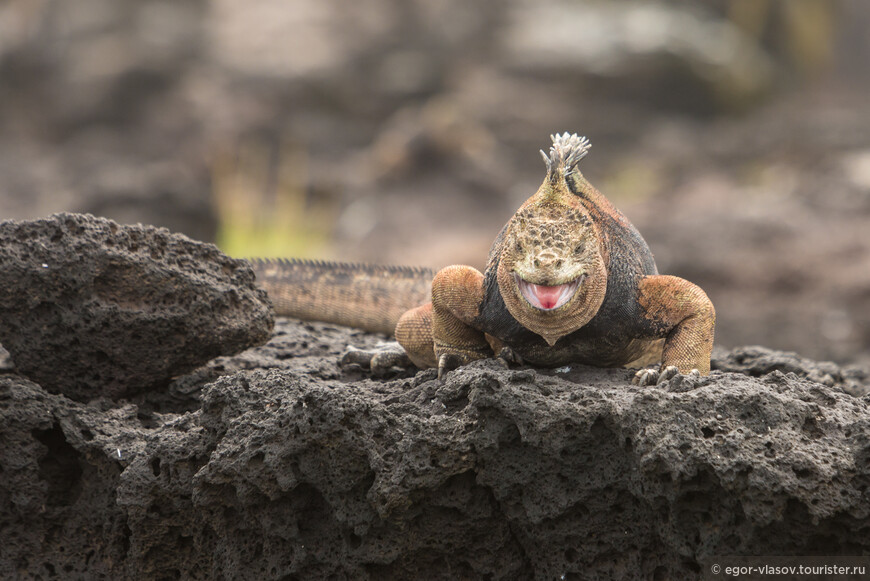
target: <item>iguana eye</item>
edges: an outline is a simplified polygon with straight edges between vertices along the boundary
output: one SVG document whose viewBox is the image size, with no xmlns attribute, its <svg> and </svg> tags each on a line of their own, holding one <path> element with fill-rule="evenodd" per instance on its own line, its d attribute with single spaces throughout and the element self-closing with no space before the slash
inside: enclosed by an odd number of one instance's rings
<svg viewBox="0 0 870 581">
<path fill-rule="evenodd" d="M 575 247 L 574 253 L 578 254 L 582 254 L 585 250 L 585 243 L 581 242 Z"/>
</svg>

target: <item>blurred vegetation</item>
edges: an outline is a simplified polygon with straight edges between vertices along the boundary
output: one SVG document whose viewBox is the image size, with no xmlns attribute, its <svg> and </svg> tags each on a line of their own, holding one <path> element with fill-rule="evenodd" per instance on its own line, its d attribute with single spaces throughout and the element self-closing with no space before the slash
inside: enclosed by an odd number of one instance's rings
<svg viewBox="0 0 870 581">
<path fill-rule="evenodd" d="M 229 254 L 237 256 L 332 256 L 331 243 L 340 211 L 339 202 L 333 197 L 313 193 L 309 164 L 309 151 L 290 140 L 246 138 L 238 143 L 224 143 L 212 166 L 213 191 L 219 219 L 218 244 Z M 720 18 L 734 26 L 762 53 L 773 57 L 783 78 L 805 83 L 820 76 L 831 67 L 836 47 L 838 3 L 827 0 L 724 0 L 701 7 L 719 12 Z M 768 96 L 775 82 L 767 84 L 739 65 L 725 74 L 701 71 L 698 76 L 710 83 L 711 95 L 719 113 L 744 111 L 758 104 L 759 98 Z M 621 160 L 620 167 L 612 167 L 602 186 L 616 198 L 640 200 L 654 195 L 667 181 L 663 168 L 640 156 Z M 419 24 L 419 16 L 409 3 L 401 12 Z M 414 156 L 409 152 L 394 151 L 393 155 L 401 158 Z M 414 94 L 409 102 L 419 101 L 420 95 Z M 373 138 L 374 148 L 382 145 Z M 440 98 L 436 92 L 433 101 Z M 377 158 L 378 149 L 371 158 Z"/>
<path fill-rule="evenodd" d="M 812 78 L 826 70 L 832 63 L 835 50 L 838 3 L 830 0 L 729 0 L 727 18 L 758 43 L 767 46 L 777 56 L 797 75 L 806 78 Z"/>
<path fill-rule="evenodd" d="M 273 147 L 269 140 L 248 138 L 234 149 L 218 153 L 215 158 L 212 177 L 213 190 L 219 221 L 217 244 L 229 255 L 239 257 L 310 257 L 328 254 L 338 208 L 320 198 L 312 199 L 309 195 L 309 152 L 288 138 Z"/>
</svg>

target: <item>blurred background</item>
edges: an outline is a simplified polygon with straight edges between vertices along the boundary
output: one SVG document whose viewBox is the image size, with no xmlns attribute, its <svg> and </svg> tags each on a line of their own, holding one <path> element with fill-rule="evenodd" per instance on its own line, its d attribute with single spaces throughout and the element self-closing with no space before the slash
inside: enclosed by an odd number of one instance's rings
<svg viewBox="0 0 870 581">
<path fill-rule="evenodd" d="M 127 223 L 152 223 L 217 244 L 234 256 L 293 256 L 439 266 L 461 262 L 482 268 L 489 246 L 501 226 L 542 181 L 545 169 L 537 150 L 549 148 L 549 133 L 568 131 L 587 135 L 594 146 L 580 168 L 641 230 L 656 255 L 660 272 L 682 276 L 704 287 L 718 309 L 717 342 L 726 347 L 757 343 L 845 363 L 870 364 L 870 3 L 860 0 L 662 0 L 655 2 L 553 0 L 83 0 L 0 0 L 0 218 L 29 219 L 61 211 L 91 212 Z"/>
</svg>

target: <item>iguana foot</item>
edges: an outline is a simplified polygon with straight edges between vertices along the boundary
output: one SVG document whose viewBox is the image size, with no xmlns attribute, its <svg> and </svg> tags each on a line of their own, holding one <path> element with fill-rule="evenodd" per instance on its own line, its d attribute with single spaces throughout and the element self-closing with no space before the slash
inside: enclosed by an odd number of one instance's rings
<svg viewBox="0 0 870 581">
<path fill-rule="evenodd" d="M 384 376 L 394 368 L 399 368 L 403 370 L 412 369 L 414 365 L 403 348 L 396 342 L 384 342 L 371 349 L 360 349 L 349 345 L 341 357 L 340 365 L 344 366 L 355 364 L 371 370 L 374 376 Z"/>
<path fill-rule="evenodd" d="M 484 348 L 479 349 L 469 348 L 460 348 L 436 347 L 435 351 L 438 358 L 438 379 L 442 379 L 447 372 L 452 371 L 461 366 L 466 365 L 474 361 L 494 357 L 492 352 L 488 345 Z"/>
<path fill-rule="evenodd" d="M 441 355 L 438 360 L 438 371 L 437 378 L 440 380 L 450 371 L 454 370 L 461 366 L 464 362 L 462 357 L 456 354 L 445 353 Z"/>
<path fill-rule="evenodd" d="M 524 363 L 523 358 L 511 348 L 507 346 L 503 346 L 498 352 L 496 358 L 498 362 L 508 369 L 512 365 L 523 365 Z"/>
<path fill-rule="evenodd" d="M 633 378 L 632 383 L 641 387 L 661 384 L 680 374 L 679 369 L 675 366 L 668 366 L 660 371 L 653 367 L 639 370 Z M 699 378 L 701 375 L 698 369 L 692 369 L 686 376 L 695 378 Z"/>
</svg>

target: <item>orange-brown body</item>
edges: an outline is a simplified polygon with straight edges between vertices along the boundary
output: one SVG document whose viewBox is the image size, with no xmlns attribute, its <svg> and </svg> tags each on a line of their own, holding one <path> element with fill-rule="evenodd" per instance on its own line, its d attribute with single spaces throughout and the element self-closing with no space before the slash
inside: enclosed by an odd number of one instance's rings
<svg viewBox="0 0 870 581">
<path fill-rule="evenodd" d="M 418 282 L 404 284 L 415 292 L 403 292 L 398 284 L 394 289 L 396 306 L 389 316 L 394 316 L 408 303 L 419 305 L 400 314 L 394 334 L 410 360 L 419 367 L 438 367 L 440 374 L 461 364 L 495 355 L 540 366 L 559 366 L 575 362 L 600 366 L 624 366 L 653 359 L 662 359 L 662 373 L 650 368 L 637 374 L 636 383 L 651 384 L 679 373 L 705 375 L 709 372 L 716 312 L 706 294 L 698 286 L 677 277 L 659 275 L 647 244 L 626 217 L 582 177 L 576 166 L 590 147 L 584 138 L 566 134 L 554 136 L 550 155 L 543 154 L 549 172 L 539 190 L 523 204 L 495 239 L 484 273 L 468 266 L 449 266 L 431 277 L 431 303 L 422 299 L 420 283 L 428 275 L 423 271 L 401 271 Z M 281 314 L 324 320 L 317 312 L 331 309 L 309 305 L 305 311 L 277 310 Z M 353 310 L 358 312 L 375 303 L 365 297 L 367 285 L 357 283 L 355 294 L 364 295 Z M 268 287 L 270 279 L 261 262 L 259 276 L 265 277 L 270 296 L 283 290 Z M 336 318 L 325 319 L 379 331 L 388 324 L 375 328 Z"/>
</svg>

